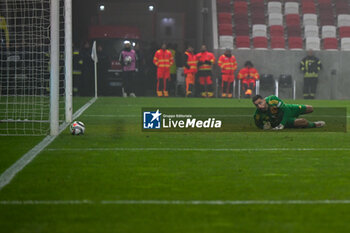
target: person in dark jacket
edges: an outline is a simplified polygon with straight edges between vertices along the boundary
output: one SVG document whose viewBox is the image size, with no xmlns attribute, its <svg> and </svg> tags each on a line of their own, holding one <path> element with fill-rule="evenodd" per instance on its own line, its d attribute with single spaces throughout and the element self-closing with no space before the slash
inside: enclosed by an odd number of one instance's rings
<svg viewBox="0 0 350 233">
<path fill-rule="evenodd" d="M 300 62 L 300 69 L 304 74 L 304 99 L 314 99 L 315 97 L 316 92 L 319 73 L 322 68 L 322 65 L 320 60 L 315 56 L 314 55 L 312 50 L 309 50 L 306 57 Z"/>
</svg>

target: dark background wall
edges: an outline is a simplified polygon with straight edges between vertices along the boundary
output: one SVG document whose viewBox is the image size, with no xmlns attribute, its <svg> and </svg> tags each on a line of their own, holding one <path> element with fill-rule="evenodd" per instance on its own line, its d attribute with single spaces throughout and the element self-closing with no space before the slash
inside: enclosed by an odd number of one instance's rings
<svg viewBox="0 0 350 233">
<path fill-rule="evenodd" d="M 161 31 L 160 26 L 162 18 L 168 16 L 176 19 L 176 33 L 181 32 L 181 35 L 172 36 L 174 42 L 178 42 L 182 49 L 188 43 L 195 44 L 196 47 L 199 47 L 197 37 L 201 30 L 198 26 L 200 23 L 200 11 L 197 4 L 203 0 L 156 0 L 152 1 L 138 0 L 106 0 L 102 1 L 92 0 L 73 0 L 73 35 L 75 44 L 79 44 L 88 38 L 88 29 L 90 25 L 109 25 L 132 26 L 137 26 L 141 32 L 141 40 L 150 42 L 154 41 L 159 43 L 163 40 L 168 40 L 161 35 Z M 148 4 L 154 4 L 155 8 L 154 12 L 148 12 Z M 99 4 L 105 4 L 105 11 L 99 11 Z M 181 30 L 177 29 L 181 27 Z"/>
</svg>

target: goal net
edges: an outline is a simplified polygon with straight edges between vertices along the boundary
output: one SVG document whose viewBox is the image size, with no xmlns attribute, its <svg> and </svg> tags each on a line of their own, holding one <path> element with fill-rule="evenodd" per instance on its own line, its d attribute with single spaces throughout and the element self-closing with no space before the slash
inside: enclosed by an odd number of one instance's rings
<svg viewBox="0 0 350 233">
<path fill-rule="evenodd" d="M 51 25 L 50 16 L 50 0 L 0 0 L 0 108 L 0 135 L 45 135 L 49 133 L 50 127 L 50 51 L 52 38 L 50 34 Z M 64 121 L 64 92 L 65 94 L 64 82 L 64 1 L 58 0 L 59 2 L 59 52 L 60 56 L 59 60 L 59 103 L 58 105 L 59 119 L 60 124 Z"/>
</svg>

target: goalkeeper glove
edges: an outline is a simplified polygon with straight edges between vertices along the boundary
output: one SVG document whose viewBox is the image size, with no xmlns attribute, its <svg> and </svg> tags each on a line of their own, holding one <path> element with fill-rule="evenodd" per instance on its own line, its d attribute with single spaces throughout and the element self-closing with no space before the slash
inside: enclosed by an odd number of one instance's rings
<svg viewBox="0 0 350 233">
<path fill-rule="evenodd" d="M 273 130 L 283 130 L 284 129 L 284 125 L 280 124 L 279 125 L 273 128 Z"/>
</svg>

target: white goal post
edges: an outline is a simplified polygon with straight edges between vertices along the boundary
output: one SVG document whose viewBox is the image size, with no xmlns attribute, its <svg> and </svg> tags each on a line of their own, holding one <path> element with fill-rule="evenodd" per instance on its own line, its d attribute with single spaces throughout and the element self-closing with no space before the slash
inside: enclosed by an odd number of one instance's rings
<svg viewBox="0 0 350 233">
<path fill-rule="evenodd" d="M 0 7 L 0 124 L 0 135 L 48 135 L 46 134 L 57 135 L 59 131 L 59 126 L 66 122 L 72 122 L 72 0 L 0 0 Z"/>
</svg>

